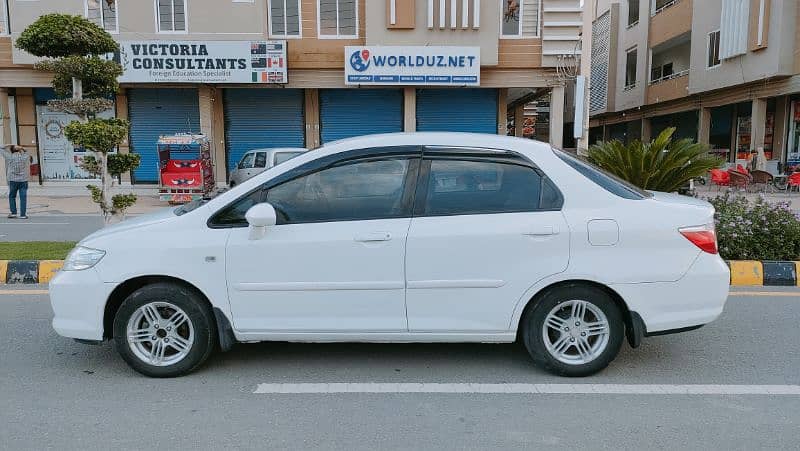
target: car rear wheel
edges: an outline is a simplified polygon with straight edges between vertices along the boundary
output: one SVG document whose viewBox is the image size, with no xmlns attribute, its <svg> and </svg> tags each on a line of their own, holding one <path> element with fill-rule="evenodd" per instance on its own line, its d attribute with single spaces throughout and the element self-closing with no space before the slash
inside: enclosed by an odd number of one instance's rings
<svg viewBox="0 0 800 451">
<path fill-rule="evenodd" d="M 555 288 L 546 293 L 524 316 L 522 322 L 524 344 L 535 362 L 546 370 L 562 376 L 579 377 L 591 375 L 605 368 L 617 355 L 624 338 L 624 322 L 621 312 L 613 300 L 603 291 L 592 287 L 576 285 Z"/>
<path fill-rule="evenodd" d="M 196 293 L 175 284 L 161 283 L 143 287 L 131 294 L 122 304 L 117 312 L 114 322 L 114 337 L 120 356 L 137 372 L 152 377 L 174 377 L 188 374 L 198 367 L 208 358 L 214 347 L 215 327 L 212 314 Z"/>
</svg>

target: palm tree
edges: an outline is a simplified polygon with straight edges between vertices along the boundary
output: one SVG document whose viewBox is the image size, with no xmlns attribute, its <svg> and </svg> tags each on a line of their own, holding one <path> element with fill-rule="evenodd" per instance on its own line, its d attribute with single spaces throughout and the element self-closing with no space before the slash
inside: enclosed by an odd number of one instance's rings
<svg viewBox="0 0 800 451">
<path fill-rule="evenodd" d="M 697 143 L 690 139 L 673 140 L 672 136 L 676 128 L 667 128 L 650 143 L 634 141 L 626 146 L 617 140 L 597 144 L 589 147 L 588 158 L 591 163 L 641 188 L 654 191 L 673 192 L 686 185 L 690 179 L 705 175 L 712 169 L 719 167 L 724 161 L 708 153 L 707 145 Z"/>
</svg>

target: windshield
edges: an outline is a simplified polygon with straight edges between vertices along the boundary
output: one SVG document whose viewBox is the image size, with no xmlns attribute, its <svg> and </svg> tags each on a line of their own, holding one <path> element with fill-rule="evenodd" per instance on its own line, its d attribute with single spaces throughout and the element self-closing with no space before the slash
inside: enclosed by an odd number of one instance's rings
<svg viewBox="0 0 800 451">
<path fill-rule="evenodd" d="M 217 190 L 202 198 L 194 200 L 178 207 L 173 212 L 178 216 L 188 213 L 195 210 L 217 196 L 225 190 Z"/>
<path fill-rule="evenodd" d="M 605 190 L 613 194 L 626 199 L 639 200 L 652 197 L 652 194 L 637 187 L 599 168 L 584 160 L 578 158 L 560 150 L 553 148 L 555 154 L 568 165 L 587 178 Z"/>
<path fill-rule="evenodd" d="M 238 166 L 239 170 L 240 169 L 252 168 L 255 155 L 254 153 L 246 153 L 240 162 Z"/>
</svg>

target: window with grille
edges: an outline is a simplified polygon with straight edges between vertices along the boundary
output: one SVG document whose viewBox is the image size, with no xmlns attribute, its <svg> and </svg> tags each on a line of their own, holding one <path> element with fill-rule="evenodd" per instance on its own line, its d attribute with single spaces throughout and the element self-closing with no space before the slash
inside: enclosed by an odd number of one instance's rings
<svg viewBox="0 0 800 451">
<path fill-rule="evenodd" d="M 504 37 L 517 37 L 522 35 L 523 2 L 516 0 L 502 0 L 503 9 L 501 17 L 501 35 Z"/>
<path fill-rule="evenodd" d="M 720 31 L 719 30 L 709 33 L 708 38 L 708 60 L 707 67 L 711 68 L 720 65 Z"/>
<path fill-rule="evenodd" d="M 157 0 L 157 17 L 159 28 L 159 32 L 186 32 L 187 28 L 186 5 L 184 0 Z"/>
<path fill-rule="evenodd" d="M 633 48 L 626 52 L 626 60 L 625 83 L 625 88 L 629 89 L 636 86 L 637 78 L 637 49 Z"/>
<path fill-rule="evenodd" d="M 116 0 L 86 0 L 86 17 L 91 21 L 105 30 L 112 33 L 117 33 L 119 32 Z"/>
<path fill-rule="evenodd" d="M 301 19 L 300 10 L 301 12 L 300 0 L 269 0 L 270 22 L 270 35 L 274 37 L 286 38 L 291 37 L 301 37 Z"/>
<path fill-rule="evenodd" d="M 358 0 L 318 0 L 318 16 L 319 38 L 356 38 L 358 35 Z"/>
</svg>

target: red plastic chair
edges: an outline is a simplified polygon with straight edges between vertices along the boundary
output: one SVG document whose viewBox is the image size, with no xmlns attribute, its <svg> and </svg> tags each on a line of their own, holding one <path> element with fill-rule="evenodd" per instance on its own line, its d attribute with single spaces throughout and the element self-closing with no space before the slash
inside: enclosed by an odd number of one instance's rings
<svg viewBox="0 0 800 451">
<path fill-rule="evenodd" d="M 798 173 L 793 173 L 789 175 L 788 180 L 789 192 L 791 192 L 793 188 L 798 187 L 799 192 L 800 190 L 800 172 L 796 172 Z"/>
<path fill-rule="evenodd" d="M 710 172 L 710 176 L 712 184 L 717 185 L 718 189 L 723 186 L 730 186 L 730 176 L 728 172 L 721 169 L 712 169 Z"/>
</svg>

